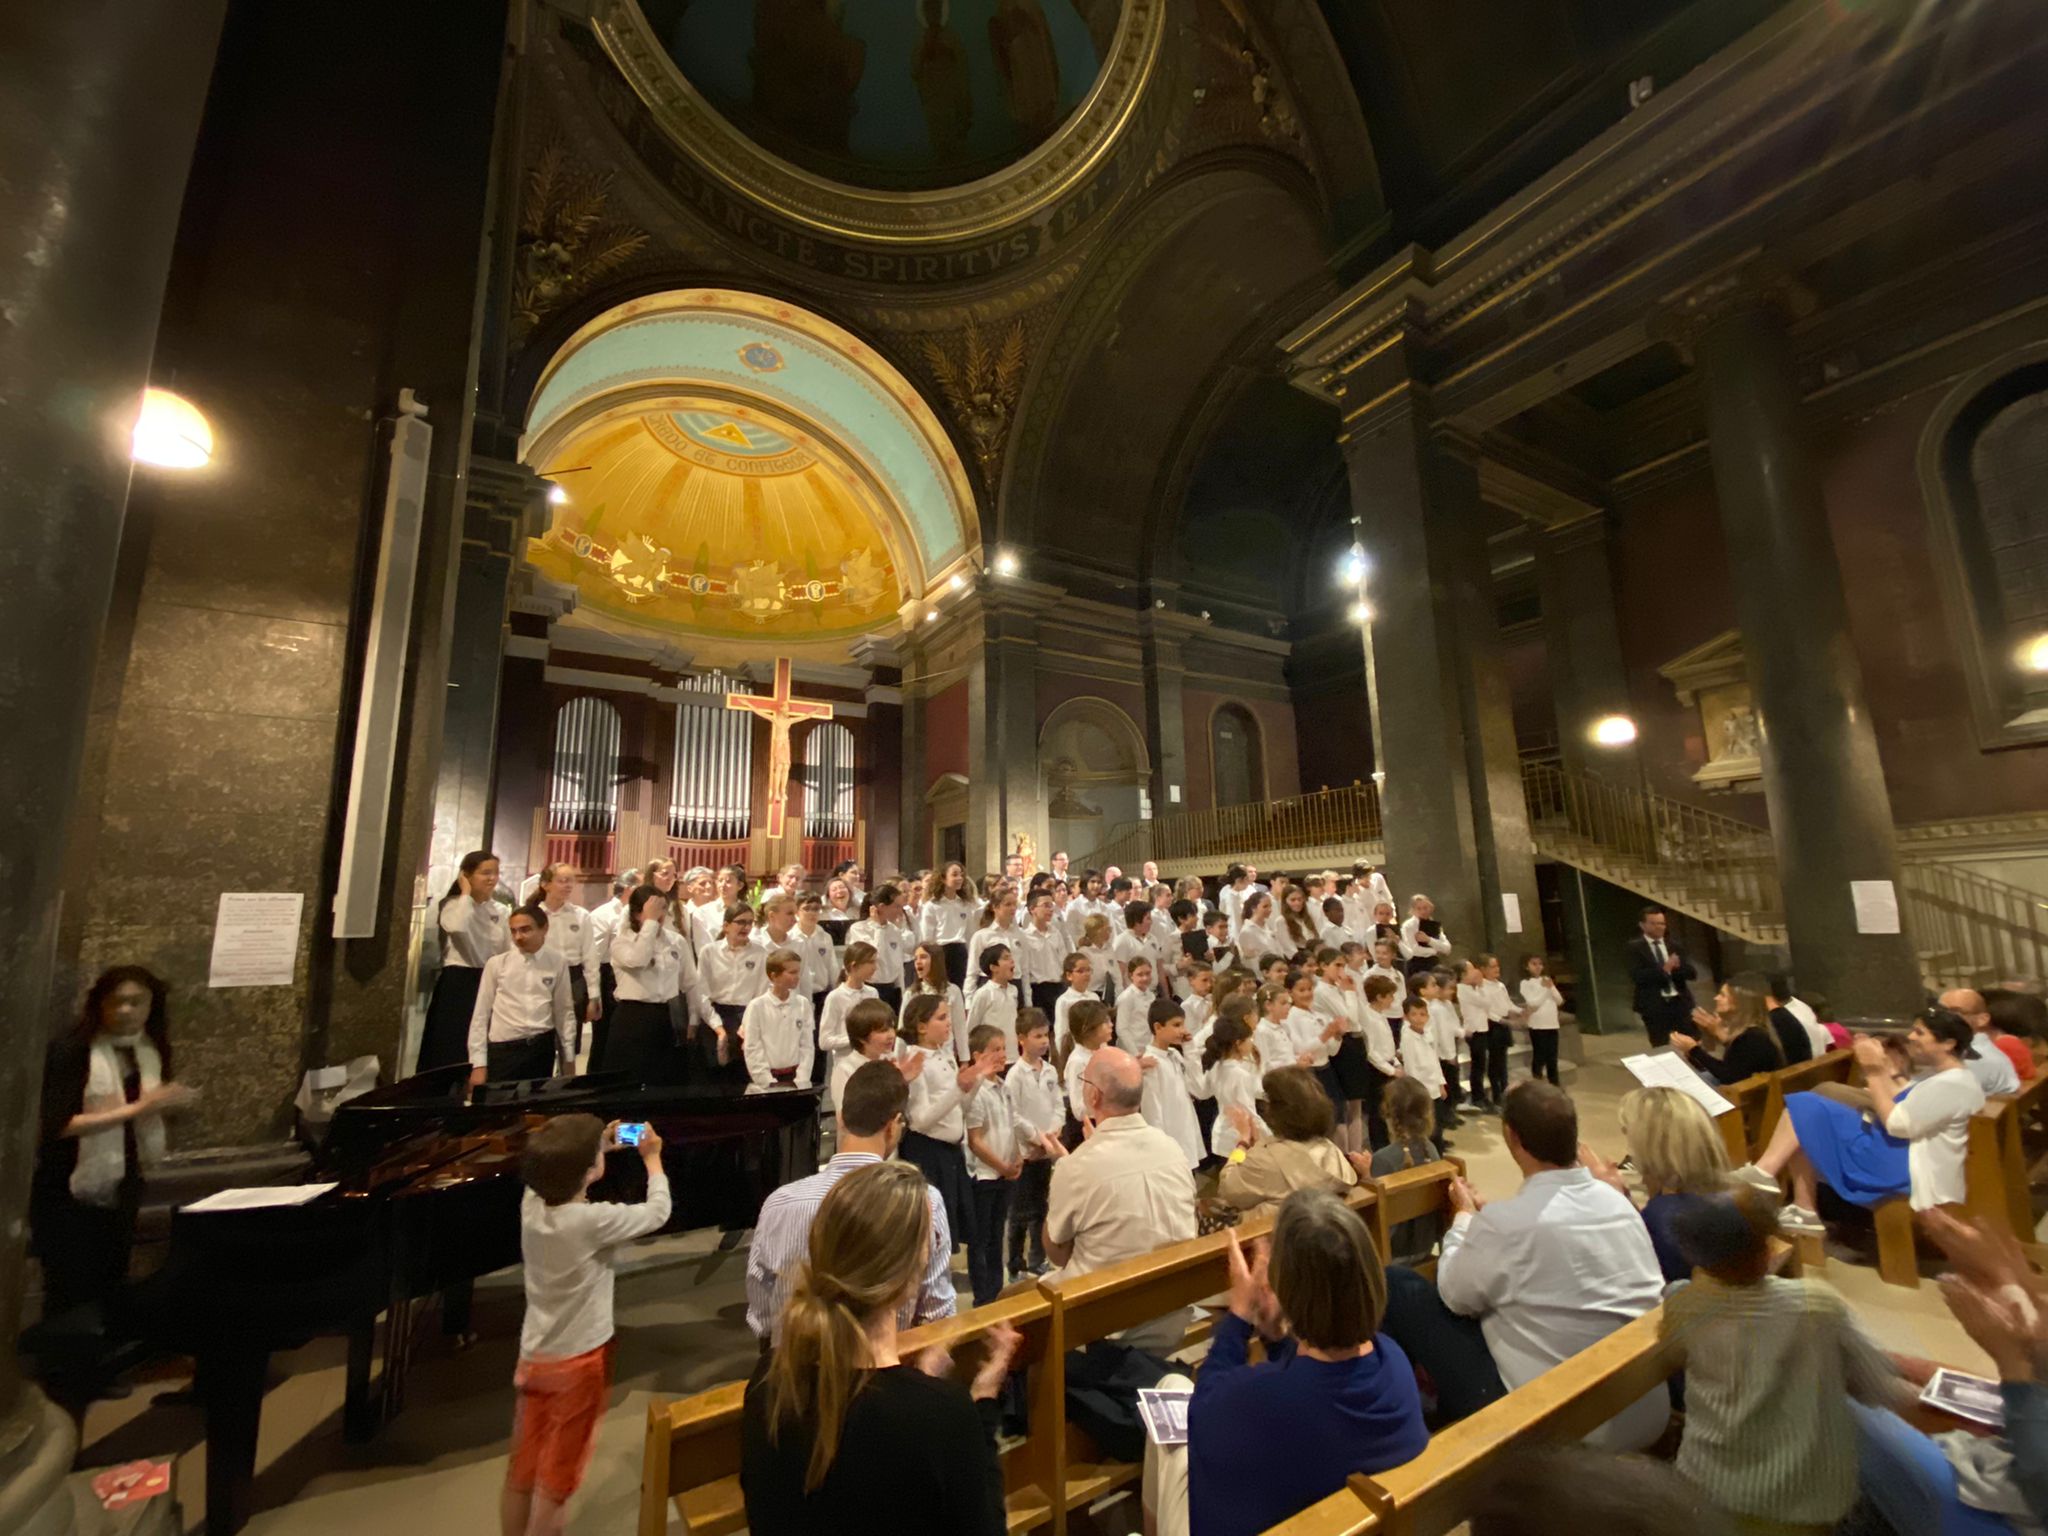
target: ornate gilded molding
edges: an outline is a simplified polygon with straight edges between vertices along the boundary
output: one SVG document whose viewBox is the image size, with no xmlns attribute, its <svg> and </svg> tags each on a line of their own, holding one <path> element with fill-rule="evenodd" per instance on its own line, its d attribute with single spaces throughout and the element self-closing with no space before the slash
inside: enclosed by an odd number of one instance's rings
<svg viewBox="0 0 2048 1536">
<path fill-rule="evenodd" d="M 559 136 L 546 143 L 528 170 L 521 200 L 511 299 L 514 334 L 523 336 L 601 279 L 615 273 L 648 244 L 649 236 L 642 230 L 613 216 L 609 202 L 615 175 L 575 166 Z"/>
<path fill-rule="evenodd" d="M 1109 54 L 1093 88 L 1073 115 L 1046 143 L 1003 172 L 954 188 L 909 192 L 872 191 L 830 181 L 799 169 L 767 152 L 725 120 L 686 79 L 656 38 L 635 0 L 596 0 L 590 24 L 601 47 L 671 141 L 726 189 L 792 225 L 824 236 L 888 245 L 918 245 L 979 237 L 1037 215 L 1082 185 L 1100 168 L 1134 114 L 1156 65 L 1165 31 L 1167 0 L 1127 0 Z"/>
<path fill-rule="evenodd" d="M 987 482 L 993 485 L 1003 448 L 1019 402 L 1026 363 L 1025 321 L 1019 317 L 995 341 L 971 318 L 956 344 L 949 347 L 930 335 L 921 339 L 922 354 L 943 392 L 955 420 L 968 436 Z"/>
</svg>

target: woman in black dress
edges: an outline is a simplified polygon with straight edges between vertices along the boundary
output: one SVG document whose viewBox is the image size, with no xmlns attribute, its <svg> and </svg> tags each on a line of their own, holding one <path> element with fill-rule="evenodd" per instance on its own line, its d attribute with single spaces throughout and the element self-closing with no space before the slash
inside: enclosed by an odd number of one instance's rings
<svg viewBox="0 0 2048 1536">
<path fill-rule="evenodd" d="M 1739 976 L 1723 983 L 1715 995 L 1715 1013 L 1695 1008 L 1693 1021 L 1719 1049 L 1711 1053 L 1697 1037 L 1674 1031 L 1669 1042 L 1695 1069 L 1715 1083 L 1731 1084 L 1784 1067 L 1783 1053 L 1769 1025 L 1763 993 L 1746 985 Z"/>
<path fill-rule="evenodd" d="M 140 966 L 119 966 L 102 973 L 89 990 L 78 1022 L 48 1046 L 41 1107 L 42 1134 L 31 1198 L 31 1223 L 35 1250 L 44 1268 L 46 1318 L 93 1304 L 103 1320 L 113 1325 L 126 1280 L 134 1221 L 146 1170 L 165 1155 L 164 1116 L 191 1102 L 193 1091 L 173 1081 L 164 981 Z"/>
<path fill-rule="evenodd" d="M 966 1387 L 953 1379 L 945 1359 L 905 1361 L 898 1356 L 898 1326 L 927 1266 L 934 1221 L 924 1178 L 908 1163 L 893 1161 L 865 1165 L 837 1181 L 819 1207 L 809 1232 L 808 1265 L 799 1271 L 781 1314 L 775 1351 L 745 1395 L 741 1481 L 752 1536 L 894 1536 L 914 1528 L 952 1536 L 1004 1536 L 1005 1494 L 997 1452 L 998 1396 L 1019 1338 L 1005 1326 L 983 1335 L 988 1354 Z"/>
</svg>

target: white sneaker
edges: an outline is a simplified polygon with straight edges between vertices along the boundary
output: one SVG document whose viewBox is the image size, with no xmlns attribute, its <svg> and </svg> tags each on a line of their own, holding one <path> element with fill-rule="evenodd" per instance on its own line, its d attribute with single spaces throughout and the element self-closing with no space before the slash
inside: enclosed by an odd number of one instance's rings
<svg viewBox="0 0 2048 1536">
<path fill-rule="evenodd" d="M 1733 1181 L 1776 1199 L 1782 1199 L 1782 1191 L 1778 1182 L 1754 1163 L 1748 1163 L 1732 1171 L 1730 1176 Z"/>
<path fill-rule="evenodd" d="M 1825 1233 L 1825 1225 L 1816 1213 L 1794 1203 L 1787 1203 L 1778 1214 L 1779 1227 L 1784 1231 L 1821 1235 Z"/>
</svg>

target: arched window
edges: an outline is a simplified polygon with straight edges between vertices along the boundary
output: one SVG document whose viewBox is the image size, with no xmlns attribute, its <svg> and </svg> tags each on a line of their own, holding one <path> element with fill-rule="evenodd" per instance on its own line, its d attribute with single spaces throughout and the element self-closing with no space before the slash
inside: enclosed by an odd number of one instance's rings
<svg viewBox="0 0 2048 1536">
<path fill-rule="evenodd" d="M 1212 722 L 1212 753 L 1214 800 L 1218 807 L 1250 803 L 1266 799 L 1260 729 L 1250 712 L 1239 705 L 1227 704 L 1217 709 Z"/>
<path fill-rule="evenodd" d="M 620 718 L 614 706 L 587 694 L 570 700 L 558 710 L 549 802 L 549 831 L 608 836 L 615 830 L 621 732 Z"/>
<path fill-rule="evenodd" d="M 747 680 L 718 673 L 682 678 L 679 687 L 684 697 L 677 711 L 669 827 L 669 837 L 693 842 L 735 841 L 747 838 L 752 830 L 753 714 L 725 707 L 725 695 L 753 691 Z"/>
<path fill-rule="evenodd" d="M 1932 524 L 1948 558 L 1939 562 L 1952 626 L 1962 657 L 1980 737 L 1986 747 L 2048 740 L 2048 359 L 1964 382 L 1932 420 L 1934 473 L 1924 473 Z"/>
<path fill-rule="evenodd" d="M 806 735 L 800 781 L 805 789 L 803 836 L 813 839 L 851 839 L 854 835 L 854 737 L 849 727 L 830 721 L 818 724 Z"/>
</svg>

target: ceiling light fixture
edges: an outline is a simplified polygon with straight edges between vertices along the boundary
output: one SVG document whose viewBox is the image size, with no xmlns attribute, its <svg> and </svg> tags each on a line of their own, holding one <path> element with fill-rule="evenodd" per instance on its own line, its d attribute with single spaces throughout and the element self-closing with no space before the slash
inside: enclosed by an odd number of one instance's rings
<svg viewBox="0 0 2048 1536">
<path fill-rule="evenodd" d="M 1637 728 L 1635 722 L 1627 716 L 1615 714 L 1602 717 L 1594 723 L 1589 733 L 1591 739 L 1595 744 L 1607 747 L 1617 747 L 1629 745 L 1637 739 Z"/>
<path fill-rule="evenodd" d="M 192 403 L 175 392 L 151 386 L 144 391 L 131 437 L 131 456 L 134 462 L 167 469 L 188 470 L 205 467 L 213 459 L 214 437 L 206 417 Z"/>
</svg>

